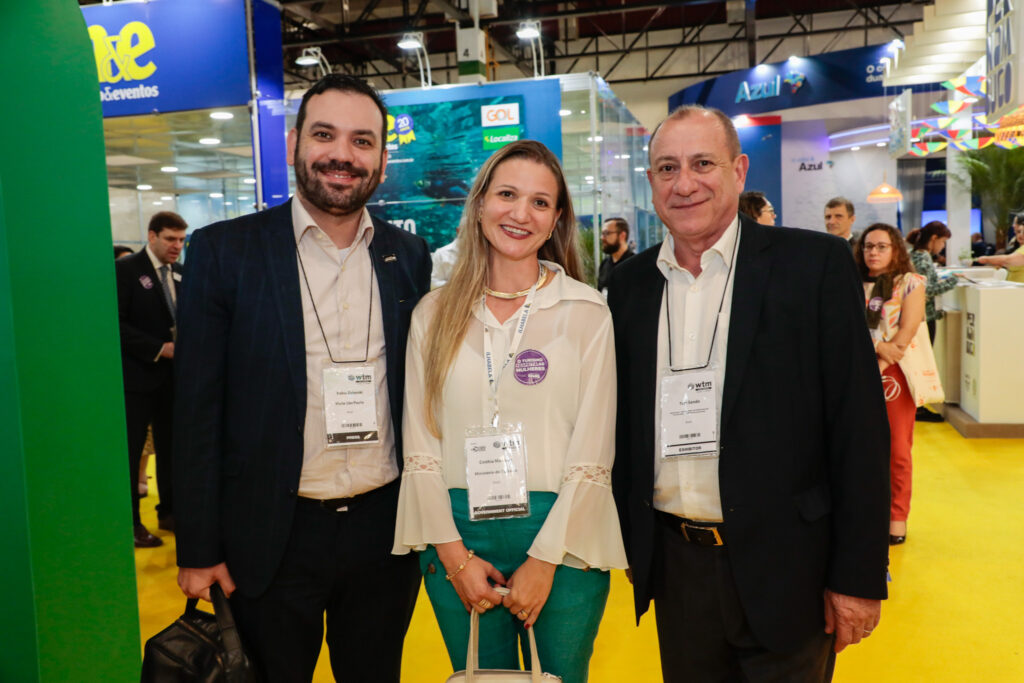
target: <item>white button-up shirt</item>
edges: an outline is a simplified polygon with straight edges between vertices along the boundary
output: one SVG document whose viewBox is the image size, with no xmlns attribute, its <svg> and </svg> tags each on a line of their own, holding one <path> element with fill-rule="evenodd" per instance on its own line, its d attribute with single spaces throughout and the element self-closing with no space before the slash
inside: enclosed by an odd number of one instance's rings
<svg viewBox="0 0 1024 683">
<path fill-rule="evenodd" d="M 350 497 L 382 486 L 397 478 L 398 470 L 386 380 L 385 342 L 379 292 L 368 247 L 375 231 L 368 211 L 364 208 L 356 236 L 350 248 L 339 249 L 306 211 L 297 196 L 292 202 L 292 218 L 300 261 L 296 265 L 299 270 L 306 353 L 307 397 L 304 433 L 304 456 L 299 488 L 299 496 L 321 499 Z M 331 354 L 338 361 L 350 361 L 372 366 L 375 371 L 377 414 L 380 444 L 327 449 L 322 386 L 324 368 L 331 364 Z"/>
<path fill-rule="evenodd" d="M 735 273 L 734 262 L 739 240 L 739 222 L 737 217 L 715 244 L 701 255 L 701 274 L 696 277 L 677 263 L 672 235 L 666 236 L 656 263 L 668 282 L 667 295 L 663 299 L 658 331 L 659 394 L 661 376 L 669 367 L 668 317 L 665 306 L 671 306 L 672 340 L 672 367 L 676 369 L 700 367 L 709 362 L 715 377 L 718 432 L 720 439 L 722 402 L 733 283 Z M 723 520 L 718 475 L 719 457 L 662 459 L 660 401 L 656 401 L 655 413 L 655 475 L 653 505 L 657 509 L 696 521 L 719 521 Z"/>
</svg>

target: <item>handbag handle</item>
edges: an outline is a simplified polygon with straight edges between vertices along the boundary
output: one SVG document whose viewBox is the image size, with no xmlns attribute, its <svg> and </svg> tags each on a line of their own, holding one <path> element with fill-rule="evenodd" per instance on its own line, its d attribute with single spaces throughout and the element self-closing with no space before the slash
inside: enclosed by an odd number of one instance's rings
<svg viewBox="0 0 1024 683">
<path fill-rule="evenodd" d="M 471 609 L 469 637 L 466 664 L 466 683 L 474 683 L 478 669 L 479 625 L 479 614 L 476 609 Z M 527 630 L 531 659 L 531 683 L 542 683 L 543 672 L 540 662 L 533 628 L 528 628 Z M 495 590 L 504 596 L 510 591 L 502 586 L 495 586 Z"/>
<path fill-rule="evenodd" d="M 229 603 L 219 584 L 215 583 L 210 588 L 210 593 L 225 655 L 224 665 L 225 673 L 228 683 L 245 680 L 246 670 L 246 658 Z"/>
</svg>

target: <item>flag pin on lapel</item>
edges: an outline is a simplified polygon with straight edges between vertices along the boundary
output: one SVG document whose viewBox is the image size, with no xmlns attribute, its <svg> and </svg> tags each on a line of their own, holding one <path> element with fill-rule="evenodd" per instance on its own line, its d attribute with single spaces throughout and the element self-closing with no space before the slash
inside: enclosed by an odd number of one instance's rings
<svg viewBox="0 0 1024 683">
<path fill-rule="evenodd" d="M 393 262 L 397 261 L 397 256 L 394 254 L 388 254 L 383 257 L 384 262 Z"/>
</svg>

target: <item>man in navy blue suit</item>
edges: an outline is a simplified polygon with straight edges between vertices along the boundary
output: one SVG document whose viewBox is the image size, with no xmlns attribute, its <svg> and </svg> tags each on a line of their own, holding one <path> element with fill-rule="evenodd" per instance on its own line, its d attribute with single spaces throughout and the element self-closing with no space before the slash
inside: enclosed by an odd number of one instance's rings
<svg viewBox="0 0 1024 683">
<path fill-rule="evenodd" d="M 375 91 L 358 79 L 332 73 L 307 91 L 288 139 L 289 162 L 295 169 L 297 196 L 282 206 L 196 231 L 187 254 L 191 279 L 183 289 L 179 316 L 176 466 L 179 584 L 187 596 L 207 598 L 213 582 L 229 594 L 242 639 L 266 681 L 311 681 L 324 636 L 324 617 L 333 673 L 344 681 L 399 681 L 402 647 L 421 579 L 415 556 L 391 556 L 402 454 L 401 423 L 406 338 L 411 311 L 429 289 L 431 261 L 425 241 L 371 217 L 364 206 L 381 180 L 386 164 L 386 108 Z"/>
</svg>

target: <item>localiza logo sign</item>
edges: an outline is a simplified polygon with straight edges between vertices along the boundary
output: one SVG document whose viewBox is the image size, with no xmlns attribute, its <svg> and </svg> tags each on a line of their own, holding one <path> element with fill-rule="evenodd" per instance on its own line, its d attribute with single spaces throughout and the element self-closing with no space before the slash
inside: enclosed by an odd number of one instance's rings
<svg viewBox="0 0 1024 683">
<path fill-rule="evenodd" d="M 87 28 L 92 41 L 99 79 L 99 83 L 104 86 L 99 93 L 103 102 L 155 98 L 159 96 L 159 86 L 131 85 L 115 89 L 114 84 L 145 80 L 156 72 L 158 66 L 146 55 L 157 46 L 151 28 L 141 21 L 132 21 L 125 24 L 116 35 L 110 35 L 102 25 L 92 25 Z"/>
</svg>

